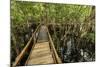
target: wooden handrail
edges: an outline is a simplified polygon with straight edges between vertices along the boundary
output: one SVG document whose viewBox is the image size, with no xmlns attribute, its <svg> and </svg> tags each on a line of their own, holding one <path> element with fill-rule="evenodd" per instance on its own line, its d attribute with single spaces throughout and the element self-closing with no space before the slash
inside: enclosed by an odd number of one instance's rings
<svg viewBox="0 0 100 67">
<path fill-rule="evenodd" d="M 23 57 L 25 53 L 28 49 L 28 48 L 32 41 L 34 41 L 34 38 L 33 38 L 38 30 L 41 24 L 39 24 L 35 31 L 32 35 L 32 36 L 24 48 L 21 52 L 17 57 L 15 60 L 14 65 L 13 63 L 13 67 L 14 67 L 20 62 Z"/>
<path fill-rule="evenodd" d="M 62 62 L 57 53 L 52 39 L 48 30 L 48 27 L 47 30 L 49 38 L 51 48 L 53 51 L 56 61 L 59 65 L 60 62 L 61 64 Z"/>
<path fill-rule="evenodd" d="M 36 42 L 36 37 L 34 37 L 34 41 L 35 41 L 33 46 L 32 47 L 32 48 L 27 60 L 26 59 L 25 66 L 27 63 L 29 58 L 31 53 L 32 53 L 32 49 L 34 49 L 34 46 Z M 40 24 L 37 28 L 35 32 L 34 33 L 35 36 L 36 32 L 38 32 L 39 28 L 41 25 L 42 24 Z"/>
</svg>

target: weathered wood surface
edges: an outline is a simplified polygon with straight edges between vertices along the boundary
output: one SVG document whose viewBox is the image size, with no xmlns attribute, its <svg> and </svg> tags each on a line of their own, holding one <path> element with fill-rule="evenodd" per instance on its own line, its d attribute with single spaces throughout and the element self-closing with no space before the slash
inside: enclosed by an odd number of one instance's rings
<svg viewBox="0 0 100 67">
<path fill-rule="evenodd" d="M 42 25 L 39 30 L 38 39 L 37 37 L 37 42 L 43 42 L 48 41 L 48 37 L 47 28 L 45 25 Z"/>
<path fill-rule="evenodd" d="M 18 63 L 19 61 L 20 63 L 21 58 L 19 57 L 24 56 L 24 54 L 26 51 L 27 46 L 29 45 L 30 41 L 32 42 L 33 40 L 34 44 L 33 42 L 33 46 L 27 60 L 25 64 L 25 65 L 29 65 L 42 64 L 50 64 L 61 63 L 61 62 L 60 58 L 59 58 L 55 48 L 51 37 L 48 31 L 48 28 L 44 25 L 40 26 L 40 24 L 32 36 L 29 42 L 28 41 L 28 45 L 25 47 L 24 52 L 23 50 L 19 56 L 18 56 L 14 65 L 15 67 Z"/>
<path fill-rule="evenodd" d="M 29 47 L 31 44 L 31 42 L 35 43 L 36 42 L 32 42 L 36 39 L 35 35 L 41 25 L 42 24 L 38 25 L 38 26 L 35 31 L 32 35 L 32 36 L 26 45 L 21 52 L 16 58 L 14 64 L 13 62 L 13 67 L 15 67 L 17 64 L 18 66 L 18 64 L 21 60 L 29 48 Z M 33 40 L 33 38 L 34 38 L 34 39 Z"/>
<path fill-rule="evenodd" d="M 30 65 L 39 64 L 50 64 L 54 63 L 54 60 L 52 54 L 50 50 L 49 42 L 44 42 L 40 43 L 36 43 L 34 48 L 31 53 L 26 63 L 26 65 Z"/>
</svg>

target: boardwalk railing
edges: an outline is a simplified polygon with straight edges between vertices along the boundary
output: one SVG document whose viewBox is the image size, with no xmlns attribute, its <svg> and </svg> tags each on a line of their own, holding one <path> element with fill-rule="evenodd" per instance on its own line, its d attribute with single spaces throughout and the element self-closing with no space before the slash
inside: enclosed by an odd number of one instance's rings
<svg viewBox="0 0 100 67">
<path fill-rule="evenodd" d="M 26 45 L 21 52 L 17 57 L 15 60 L 14 64 L 13 62 L 13 67 L 17 66 L 20 62 L 21 60 L 22 59 L 29 48 L 29 46 L 35 44 L 36 42 L 37 35 L 36 34 L 39 29 L 39 28 L 41 25 L 42 24 L 38 25 L 38 26 L 35 31 L 32 35 L 32 37 L 31 37 Z"/>
<path fill-rule="evenodd" d="M 14 65 L 13 63 L 13 67 L 17 66 L 21 61 L 27 52 L 28 49 L 31 49 L 29 47 L 31 46 L 32 47 L 30 53 L 32 52 L 32 48 L 33 50 L 36 43 L 37 38 L 39 31 L 39 30 L 41 26 L 41 24 L 39 25 L 38 26 L 35 31 L 32 35 L 32 36 L 28 42 L 25 47 L 22 51 L 17 57 L 15 60 Z M 49 40 L 50 46 L 50 47 L 52 54 L 52 55 L 54 59 L 54 63 L 58 63 L 56 64 L 62 63 L 61 60 L 58 55 L 54 46 L 54 44 L 48 30 L 48 27 L 47 30 Z M 25 65 L 27 62 L 26 60 Z M 27 60 L 29 58 L 28 56 Z M 29 55 L 30 55 L 30 54 L 29 53 Z"/>
<path fill-rule="evenodd" d="M 55 63 L 59 63 L 58 64 L 62 63 L 62 62 L 57 53 L 52 39 L 48 30 L 48 28 L 47 28 L 49 39 L 50 46 L 51 50 L 51 52 L 54 52 L 52 53 L 55 60 Z"/>
<path fill-rule="evenodd" d="M 34 49 L 35 44 L 37 40 L 37 37 L 39 33 L 39 29 L 41 25 L 41 23 L 37 28 L 35 32 L 34 33 L 34 37 L 33 35 L 34 41 L 34 43 L 31 50 L 29 55 L 25 63 L 25 65 L 26 65 L 30 55 L 32 51 L 32 49 Z"/>
</svg>

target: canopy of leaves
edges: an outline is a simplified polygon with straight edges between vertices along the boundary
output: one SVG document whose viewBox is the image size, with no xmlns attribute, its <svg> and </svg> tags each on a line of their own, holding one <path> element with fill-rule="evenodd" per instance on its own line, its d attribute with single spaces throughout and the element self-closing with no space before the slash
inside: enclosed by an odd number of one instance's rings
<svg viewBox="0 0 100 67">
<path fill-rule="evenodd" d="M 59 25 L 60 33 L 57 33 L 56 28 L 56 27 L 54 28 L 56 37 L 54 37 L 54 34 L 52 35 L 54 40 L 58 40 L 53 42 L 57 43 L 58 41 L 57 46 L 59 42 L 60 45 L 60 42 L 61 38 L 64 38 L 63 36 L 66 35 L 66 29 L 67 27 L 62 24 L 73 23 L 75 28 L 74 30 L 77 30 L 73 33 L 78 33 L 80 35 L 77 37 L 81 39 L 78 40 L 79 39 L 75 39 L 79 41 L 80 40 L 85 38 L 85 39 L 90 41 L 90 39 L 93 44 L 94 44 L 95 40 L 95 11 L 94 7 L 89 5 L 79 5 L 65 4 L 49 3 L 41 3 L 21 1 L 11 0 L 11 36 L 12 44 L 11 42 L 12 47 L 12 54 L 15 53 L 16 52 L 17 53 L 18 53 L 16 48 L 16 50 L 15 49 L 17 44 L 17 48 L 19 46 L 21 48 L 25 46 L 26 42 L 25 42 L 26 40 L 24 39 L 27 39 L 28 42 L 28 39 L 26 37 L 26 35 L 33 34 L 29 32 L 31 32 L 31 31 L 28 26 L 30 21 L 33 21 L 30 23 L 40 23 L 44 22 L 48 24 L 52 23 L 53 24 L 59 24 L 63 25 L 60 27 Z M 80 26 L 80 29 L 77 24 L 77 22 Z M 79 33 L 78 32 L 78 30 L 80 30 Z M 14 52 L 13 51 L 14 50 L 15 50 L 15 52 Z M 64 30 L 63 28 L 64 26 Z M 31 37 L 27 37 L 29 38 Z M 58 35 L 60 36 L 57 36 Z M 66 39 L 66 36 L 65 38 Z M 15 57 L 14 58 L 15 60 Z"/>
<path fill-rule="evenodd" d="M 54 20 L 55 23 L 64 23 L 73 22 L 71 23 L 78 22 L 83 22 L 85 19 L 85 17 L 89 16 L 91 12 L 92 6 L 86 5 L 73 5 L 67 4 L 69 5 L 63 4 L 59 4 L 43 3 L 39 3 L 27 2 L 21 1 L 21 2 L 13 0 L 11 2 L 11 18 L 14 22 L 14 24 L 21 23 L 19 24 L 24 23 L 30 18 L 35 20 L 33 21 L 40 22 L 41 22 L 41 18 L 42 20 L 47 19 L 48 23 L 47 21 L 48 24 L 50 22 L 51 24 Z"/>
</svg>

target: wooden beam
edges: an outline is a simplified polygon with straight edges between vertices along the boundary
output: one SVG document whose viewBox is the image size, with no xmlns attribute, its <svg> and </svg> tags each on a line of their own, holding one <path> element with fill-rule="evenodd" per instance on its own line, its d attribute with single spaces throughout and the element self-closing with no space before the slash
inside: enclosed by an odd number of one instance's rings
<svg viewBox="0 0 100 67">
<path fill-rule="evenodd" d="M 34 41 L 34 40 L 33 36 L 34 38 L 35 34 L 41 25 L 42 24 L 39 24 L 35 31 L 32 35 L 32 36 L 28 42 L 25 47 L 17 57 L 15 60 L 14 65 L 13 63 L 13 67 L 15 67 L 21 60 L 25 54 L 28 49 L 30 44 L 32 43 L 30 42 Z"/>
<path fill-rule="evenodd" d="M 56 51 L 52 38 L 51 38 L 49 31 L 48 31 L 48 35 L 49 35 L 49 41 L 50 41 L 50 45 L 55 57 L 56 63 L 60 64 L 59 63 L 62 63 L 61 59 L 59 57 Z M 47 29 L 48 30 L 48 29 Z"/>
</svg>

